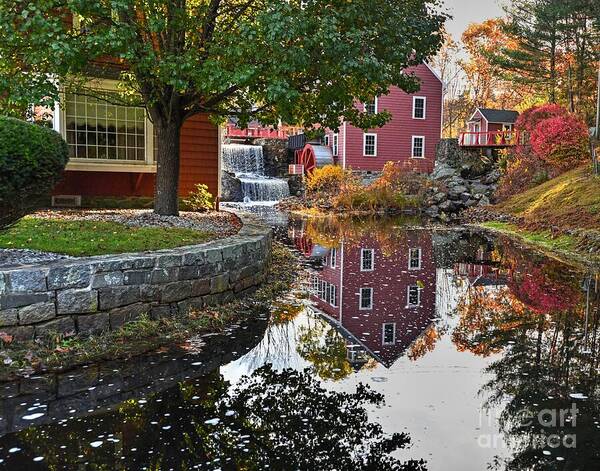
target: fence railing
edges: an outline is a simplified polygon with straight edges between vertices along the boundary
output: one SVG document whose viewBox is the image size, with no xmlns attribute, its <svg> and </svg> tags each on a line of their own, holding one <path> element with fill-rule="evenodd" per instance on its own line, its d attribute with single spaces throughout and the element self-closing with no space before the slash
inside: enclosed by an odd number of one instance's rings
<svg viewBox="0 0 600 471">
<path fill-rule="evenodd" d="M 491 132 L 462 132 L 459 137 L 459 145 L 465 147 L 508 147 L 523 143 L 523 136 L 517 131 L 493 131 Z"/>
</svg>

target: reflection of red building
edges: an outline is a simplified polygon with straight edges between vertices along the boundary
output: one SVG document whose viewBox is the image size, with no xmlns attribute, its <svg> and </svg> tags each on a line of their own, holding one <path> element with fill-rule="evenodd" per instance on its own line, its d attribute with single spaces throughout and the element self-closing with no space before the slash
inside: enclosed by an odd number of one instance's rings
<svg viewBox="0 0 600 471">
<path fill-rule="evenodd" d="M 327 316 L 331 324 L 345 336 L 348 342 L 348 356 L 351 363 L 358 364 L 366 362 L 366 353 L 385 366 L 389 368 L 426 329 L 435 318 L 436 271 L 434 262 L 431 235 L 423 231 L 408 231 L 392 253 L 384 253 L 377 241 L 366 237 L 359 242 L 351 245 L 343 243 L 335 249 L 330 249 L 323 258 L 323 267 L 312 276 L 311 299 L 319 310 Z"/>
<path fill-rule="evenodd" d="M 492 259 L 491 252 L 480 246 L 477 252 L 475 260 L 461 262 L 455 263 L 454 270 L 455 275 L 466 278 L 470 286 L 505 286 L 507 281 L 505 276 L 499 268 L 499 264 Z"/>
</svg>

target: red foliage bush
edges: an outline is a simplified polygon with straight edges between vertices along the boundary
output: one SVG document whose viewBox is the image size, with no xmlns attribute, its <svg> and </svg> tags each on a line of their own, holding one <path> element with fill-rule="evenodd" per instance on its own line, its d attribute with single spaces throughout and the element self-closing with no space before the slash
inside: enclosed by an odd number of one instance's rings
<svg viewBox="0 0 600 471">
<path fill-rule="evenodd" d="M 555 312 L 562 312 L 575 309 L 580 301 L 580 293 L 572 287 L 560 281 L 554 280 L 545 271 L 545 267 L 530 268 L 525 277 L 519 277 L 509 282 L 509 287 L 514 296 L 533 312 L 539 314 L 547 314 Z"/>
<path fill-rule="evenodd" d="M 559 116 L 551 117 L 538 122 L 530 136 L 531 147 L 534 154 L 539 158 L 558 170 L 567 170 L 576 166 L 589 157 L 589 150 L 588 143 L 589 135 L 585 124 L 571 113 Z"/>
<path fill-rule="evenodd" d="M 496 196 L 499 200 L 503 200 L 513 195 L 527 190 L 576 166 L 590 156 L 587 144 L 588 132 L 584 123 L 564 108 L 554 103 L 528 109 L 522 113 L 515 124 L 516 130 L 526 135 L 529 139 L 529 144 L 519 144 L 512 152 L 507 162 L 506 170 L 500 181 Z"/>
<path fill-rule="evenodd" d="M 522 113 L 517 120 L 515 124 L 515 130 L 530 134 L 534 131 L 538 123 L 546 119 L 568 114 L 567 110 L 559 105 L 555 104 L 548 104 L 530 108 Z"/>
</svg>

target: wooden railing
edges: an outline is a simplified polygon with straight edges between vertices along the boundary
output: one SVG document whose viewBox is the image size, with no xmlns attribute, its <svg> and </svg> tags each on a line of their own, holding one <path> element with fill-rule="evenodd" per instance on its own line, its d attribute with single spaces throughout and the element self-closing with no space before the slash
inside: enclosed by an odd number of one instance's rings
<svg viewBox="0 0 600 471">
<path fill-rule="evenodd" d="M 491 132 L 462 132 L 459 137 L 459 146 L 466 147 L 506 147 L 515 146 L 520 143 L 522 143 L 522 137 L 520 133 L 516 131 L 495 131 Z"/>
<path fill-rule="evenodd" d="M 226 137 L 235 138 L 260 138 L 283 139 L 288 139 L 288 131 L 281 129 L 274 129 L 262 127 L 256 127 L 244 129 L 239 128 L 234 125 L 230 124 L 226 126 L 225 135 Z"/>
</svg>

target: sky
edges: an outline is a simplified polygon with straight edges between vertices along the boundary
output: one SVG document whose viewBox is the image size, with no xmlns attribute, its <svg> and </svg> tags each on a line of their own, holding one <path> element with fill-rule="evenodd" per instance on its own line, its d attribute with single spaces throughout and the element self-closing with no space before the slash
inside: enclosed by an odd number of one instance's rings
<svg viewBox="0 0 600 471">
<path fill-rule="evenodd" d="M 486 19 L 497 17 L 502 15 L 502 10 L 500 6 L 499 0 L 444 0 L 449 13 L 453 16 L 453 19 L 446 24 L 447 28 L 456 40 L 460 40 L 462 33 L 470 23 L 480 22 Z"/>
</svg>

